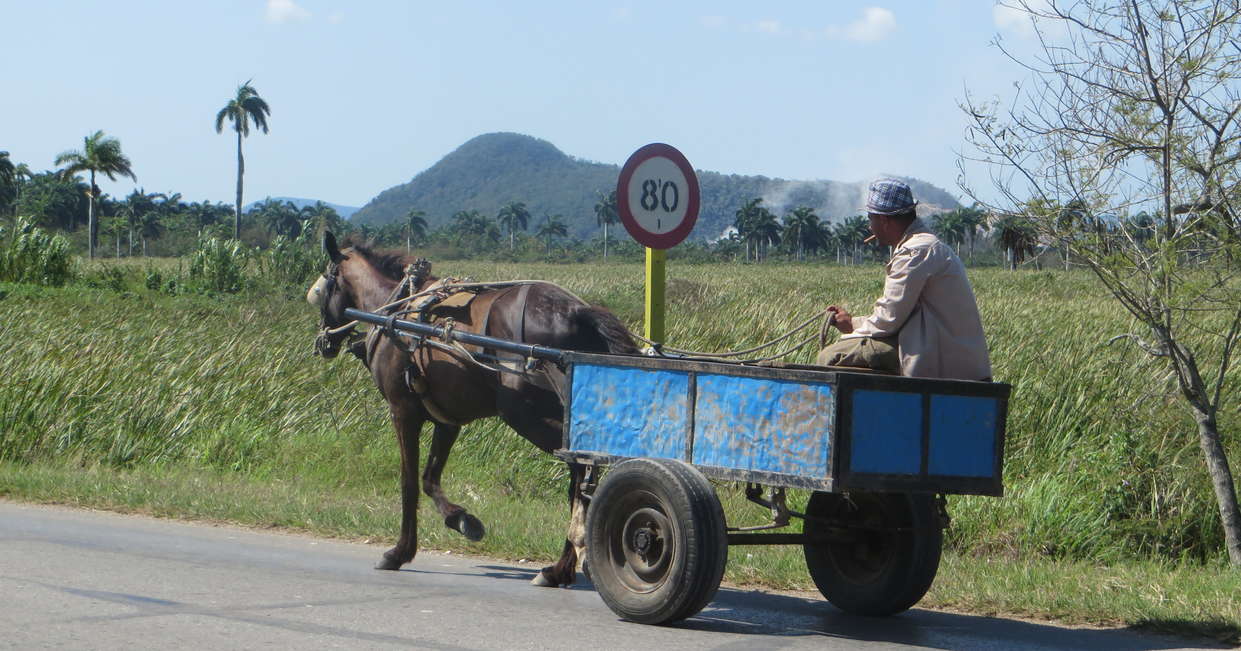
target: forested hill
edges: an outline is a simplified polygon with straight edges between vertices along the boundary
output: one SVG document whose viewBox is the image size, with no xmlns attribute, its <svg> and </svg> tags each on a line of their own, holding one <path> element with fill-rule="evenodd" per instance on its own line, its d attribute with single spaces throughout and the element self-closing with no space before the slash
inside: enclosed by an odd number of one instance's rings
<svg viewBox="0 0 1241 651">
<path fill-rule="evenodd" d="M 590 162 L 570 157 L 546 141 L 516 133 L 491 133 L 475 137 L 405 184 L 385 190 L 358 211 L 350 221 L 361 224 L 381 225 L 402 219 L 412 207 L 425 212 L 429 228 L 443 227 L 458 210 L 476 210 L 493 218 L 506 203 L 524 201 L 531 215 L 531 230 L 547 215 L 561 215 L 572 236 L 582 238 L 594 236 L 598 230 L 594 208 L 600 196 L 615 188 L 620 165 Z M 813 207 L 821 218 L 834 220 L 862 213 L 866 184 L 829 181 L 791 181 L 761 176 L 729 175 L 698 170 L 702 198 L 699 219 L 692 238 L 717 239 L 734 222 L 736 210 L 747 200 L 762 196 L 765 206 L 779 217 L 801 205 Z M 958 200 L 942 189 L 918 180 L 907 178 L 921 204 L 920 215 L 959 208 Z"/>
</svg>

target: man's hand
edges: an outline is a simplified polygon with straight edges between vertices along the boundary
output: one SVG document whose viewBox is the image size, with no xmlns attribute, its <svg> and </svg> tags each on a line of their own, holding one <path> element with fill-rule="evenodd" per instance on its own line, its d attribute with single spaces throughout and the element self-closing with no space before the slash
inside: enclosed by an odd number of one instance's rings
<svg viewBox="0 0 1241 651">
<path fill-rule="evenodd" d="M 852 322 L 852 315 L 842 307 L 834 305 L 826 307 L 828 312 L 834 314 L 833 325 L 843 334 L 850 334 L 854 329 Z"/>
</svg>

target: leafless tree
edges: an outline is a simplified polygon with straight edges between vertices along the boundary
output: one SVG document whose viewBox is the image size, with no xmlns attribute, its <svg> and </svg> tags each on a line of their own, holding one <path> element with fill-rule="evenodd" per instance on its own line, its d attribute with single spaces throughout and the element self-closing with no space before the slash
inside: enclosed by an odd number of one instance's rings
<svg viewBox="0 0 1241 651">
<path fill-rule="evenodd" d="M 1039 43 L 1035 55 L 1023 57 L 997 40 L 998 48 L 1029 72 L 1029 80 L 1020 84 L 1011 104 L 966 97 L 961 106 L 970 117 L 970 151 L 963 157 L 988 169 L 987 193 L 975 192 L 976 184 L 964 182 L 966 192 L 993 210 L 1030 217 L 1044 236 L 1053 239 L 1088 267 L 1137 322 L 1142 332 L 1121 334 L 1146 352 L 1164 359 L 1178 382 L 1179 392 L 1197 424 L 1198 441 L 1212 483 L 1231 564 L 1241 566 L 1241 519 L 1234 480 L 1218 423 L 1233 354 L 1241 332 L 1241 183 L 1241 0 L 1011 0 L 1004 5 L 1029 17 Z M 1127 216 L 1143 210 L 1156 217 L 1156 235 L 1141 229 Z M 1002 197 L 984 203 L 982 194 Z"/>
</svg>

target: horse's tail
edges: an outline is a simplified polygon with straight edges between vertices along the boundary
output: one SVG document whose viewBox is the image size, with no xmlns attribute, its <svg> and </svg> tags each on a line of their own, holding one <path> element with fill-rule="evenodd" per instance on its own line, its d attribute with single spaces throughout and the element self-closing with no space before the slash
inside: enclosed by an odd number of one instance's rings
<svg viewBox="0 0 1241 651">
<path fill-rule="evenodd" d="M 570 316 L 584 345 L 579 349 L 592 352 L 603 352 L 619 354 L 637 354 L 638 349 L 629 331 L 620 319 L 604 308 L 588 305 L 580 305 L 573 308 Z"/>
</svg>

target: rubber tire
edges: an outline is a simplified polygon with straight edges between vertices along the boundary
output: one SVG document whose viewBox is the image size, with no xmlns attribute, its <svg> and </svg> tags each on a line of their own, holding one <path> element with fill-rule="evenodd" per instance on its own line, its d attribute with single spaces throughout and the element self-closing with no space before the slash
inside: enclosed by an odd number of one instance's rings
<svg viewBox="0 0 1241 651">
<path fill-rule="evenodd" d="M 916 604 L 928 591 L 937 573 L 942 550 L 943 534 L 936 506 L 932 496 L 924 494 L 855 492 L 848 495 L 818 492 L 811 495 L 806 510 L 807 515 L 858 523 L 873 527 L 900 527 L 914 530 L 899 532 L 859 532 L 861 540 L 845 543 L 804 543 L 803 547 L 808 570 L 817 588 L 828 601 L 845 612 L 867 616 L 886 616 L 904 611 Z M 803 531 L 813 537 L 827 526 L 807 518 Z"/>
<path fill-rule="evenodd" d="M 727 541 L 723 510 L 711 485 L 699 471 L 683 462 L 664 459 L 629 459 L 613 467 L 604 477 L 591 500 L 587 524 L 587 559 L 595 588 L 611 610 L 624 619 L 647 624 L 665 624 L 693 616 L 709 603 L 717 592 L 727 559 Z M 641 548 L 639 536 L 649 544 Z"/>
</svg>

